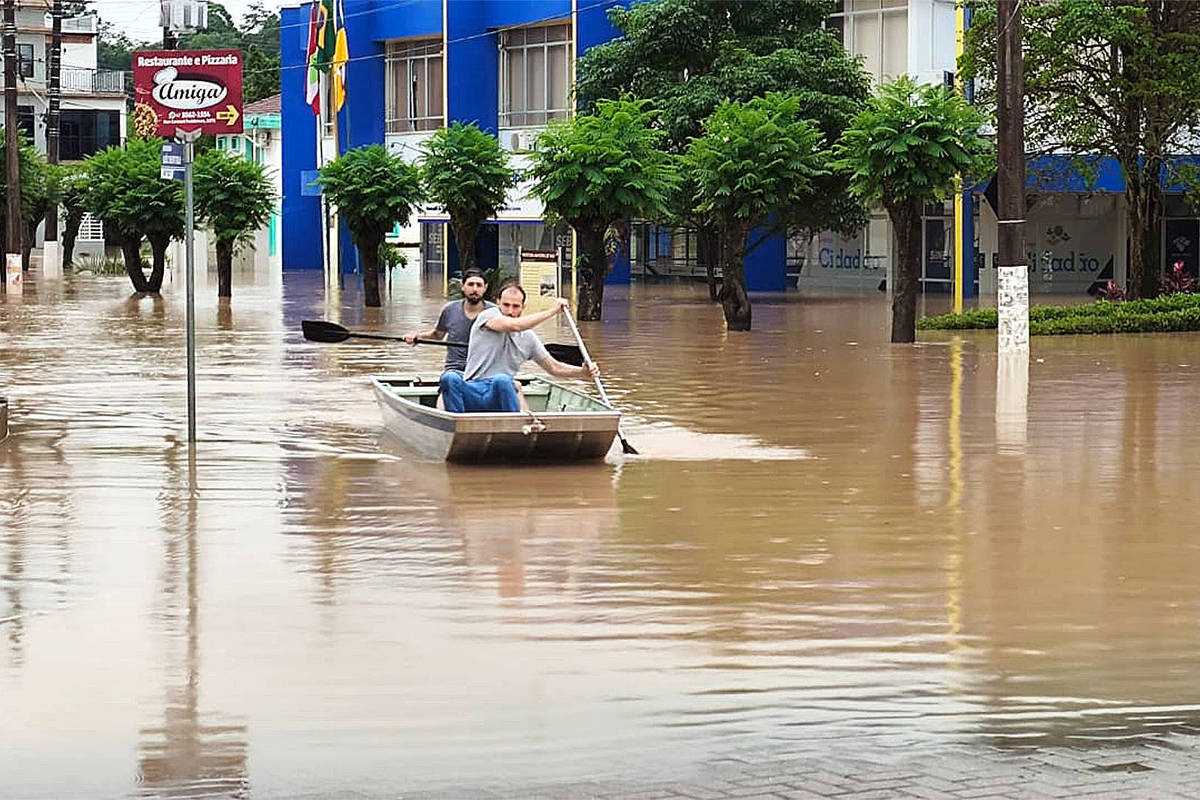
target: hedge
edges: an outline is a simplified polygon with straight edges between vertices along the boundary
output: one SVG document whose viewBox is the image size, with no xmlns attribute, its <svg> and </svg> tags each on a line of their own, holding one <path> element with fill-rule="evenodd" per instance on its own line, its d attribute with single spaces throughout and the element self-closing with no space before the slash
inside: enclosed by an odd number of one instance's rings
<svg viewBox="0 0 1200 800">
<path fill-rule="evenodd" d="M 1147 332 L 1200 331 L 1200 294 L 1178 293 L 1169 296 L 1125 302 L 1100 301 L 1072 306 L 1033 306 L 1030 311 L 1030 331 L 1032 335 L 1085 334 Z M 935 330 L 993 329 L 997 327 L 997 311 L 993 309 L 977 309 L 958 314 L 948 314 L 924 317 L 917 322 L 918 329 Z"/>
</svg>

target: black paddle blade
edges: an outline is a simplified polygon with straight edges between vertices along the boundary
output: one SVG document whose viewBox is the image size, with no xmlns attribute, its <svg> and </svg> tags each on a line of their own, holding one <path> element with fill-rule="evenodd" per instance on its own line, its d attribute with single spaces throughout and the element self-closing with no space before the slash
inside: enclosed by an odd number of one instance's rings
<svg viewBox="0 0 1200 800">
<path fill-rule="evenodd" d="M 579 346 L 553 343 L 548 343 L 546 347 L 551 356 L 563 363 L 574 366 L 581 366 L 585 363 Z"/>
<path fill-rule="evenodd" d="M 334 323 L 318 320 L 302 320 L 302 331 L 306 340 L 324 343 L 337 343 L 347 340 L 351 334 L 347 329 Z"/>
</svg>

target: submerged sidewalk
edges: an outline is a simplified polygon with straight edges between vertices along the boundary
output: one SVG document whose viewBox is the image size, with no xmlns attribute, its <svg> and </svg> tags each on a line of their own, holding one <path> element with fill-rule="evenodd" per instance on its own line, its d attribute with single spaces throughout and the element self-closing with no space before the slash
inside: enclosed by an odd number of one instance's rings
<svg viewBox="0 0 1200 800">
<path fill-rule="evenodd" d="M 402 795 L 408 800 L 447 800 L 454 798 L 568 800 L 813 800 L 820 797 L 841 800 L 884 800 L 888 798 L 922 798 L 926 800 L 956 800 L 998 798 L 1200 798 L 1200 738 L 1176 737 L 1170 746 L 1153 744 L 1130 747 L 1101 746 L 1094 749 L 1048 748 L 1017 752 L 965 746 L 934 753 L 892 759 L 878 758 L 723 759 L 691 775 L 674 780 L 626 783 L 611 781 L 462 789 Z"/>
</svg>

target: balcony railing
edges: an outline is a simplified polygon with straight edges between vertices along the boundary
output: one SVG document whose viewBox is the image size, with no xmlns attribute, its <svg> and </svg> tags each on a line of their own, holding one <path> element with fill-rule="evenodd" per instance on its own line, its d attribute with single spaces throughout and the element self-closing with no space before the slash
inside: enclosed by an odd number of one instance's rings
<svg viewBox="0 0 1200 800">
<path fill-rule="evenodd" d="M 86 16 L 64 18 L 62 21 L 62 31 L 65 33 L 95 33 L 97 30 L 97 17 L 88 15 Z"/>
<path fill-rule="evenodd" d="M 64 92 L 83 93 L 87 94 L 104 93 L 123 94 L 126 90 L 126 73 L 122 71 L 106 70 L 95 70 L 63 67 L 61 71 L 61 85 Z"/>
</svg>

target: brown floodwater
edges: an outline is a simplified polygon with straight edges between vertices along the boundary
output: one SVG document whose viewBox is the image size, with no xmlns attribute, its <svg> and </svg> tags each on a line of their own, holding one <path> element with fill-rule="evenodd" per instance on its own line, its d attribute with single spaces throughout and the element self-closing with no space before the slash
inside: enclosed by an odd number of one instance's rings
<svg viewBox="0 0 1200 800">
<path fill-rule="evenodd" d="M 1086 746 L 1143 741 L 1167 745 L 1200 731 L 1200 424 L 1200 335 L 1035 338 L 1027 369 L 997 362 L 994 333 L 923 334 L 918 347 L 889 345 L 883 296 L 760 298 L 752 334 L 728 334 L 700 288 L 641 287 L 609 293 L 604 322 L 582 326 L 640 455 L 582 467 L 482 468 L 421 462 L 383 430 L 366 378 L 375 371 L 438 371 L 442 350 L 371 343 L 316 345 L 302 341 L 299 320 L 318 316 L 358 328 L 400 333 L 432 319 L 439 300 L 405 272 L 383 310 L 363 311 L 356 292 L 326 298 L 319 276 L 288 275 L 283 285 L 237 283 L 232 307 L 217 307 L 214 285 L 201 286 L 198 310 L 199 442 L 192 460 L 185 439 L 184 324 L 180 293 L 133 300 L 123 278 L 76 278 L 0 300 L 0 393 L 10 397 L 11 438 L 0 444 L 0 797 L 278 796 L 353 787 L 367 795 L 570 779 L 659 777 L 736 753 L 912 752 L 912 748 Z M 568 342 L 568 329 L 548 326 L 545 337 Z"/>
</svg>

